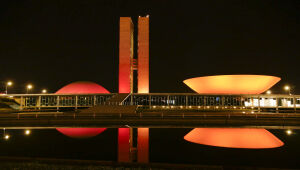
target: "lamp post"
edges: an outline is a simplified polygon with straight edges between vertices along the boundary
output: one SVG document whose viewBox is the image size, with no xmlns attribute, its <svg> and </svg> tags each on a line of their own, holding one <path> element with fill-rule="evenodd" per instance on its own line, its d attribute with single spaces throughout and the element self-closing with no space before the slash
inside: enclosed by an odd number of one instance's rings
<svg viewBox="0 0 300 170">
<path fill-rule="evenodd" d="M 28 84 L 26 88 L 26 92 L 28 95 L 29 90 L 30 90 L 34 87 L 30 84 Z"/>
<path fill-rule="evenodd" d="M 8 94 L 8 88 L 10 85 L 11 87 L 13 83 L 10 81 L 9 80 L 6 84 L 6 88 L 5 93 Z"/>
<path fill-rule="evenodd" d="M 288 92 L 289 95 L 291 95 L 291 93 L 290 86 L 286 85 L 285 87 L 284 85 L 284 90 Z"/>
</svg>

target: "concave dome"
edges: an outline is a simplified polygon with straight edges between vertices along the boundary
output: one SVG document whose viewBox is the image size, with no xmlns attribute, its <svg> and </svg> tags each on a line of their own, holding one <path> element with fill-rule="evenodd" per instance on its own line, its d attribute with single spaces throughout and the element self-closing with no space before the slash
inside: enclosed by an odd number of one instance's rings
<svg viewBox="0 0 300 170">
<path fill-rule="evenodd" d="M 264 92 L 281 80 L 281 78 L 273 76 L 259 75 L 219 75 L 215 76 L 209 76 L 199 77 L 187 79 L 183 81 L 186 85 L 196 92 L 200 94 L 259 94 Z"/>
<path fill-rule="evenodd" d="M 67 85 L 63 87 L 56 92 L 56 94 L 79 94 L 96 93 L 111 93 L 103 87 L 96 83 L 88 81 L 77 81 L 79 82 L 74 82 Z"/>
<path fill-rule="evenodd" d="M 284 145 L 284 143 L 270 132 L 264 129 L 238 128 L 195 128 L 183 137 L 184 139 L 190 142 L 206 145 L 221 147 L 236 148 L 259 149 L 270 148 L 274 148 L 279 147 Z"/>
<path fill-rule="evenodd" d="M 79 82 L 74 82 L 63 87 L 56 92 L 56 94 L 83 94 L 94 93 L 92 94 L 99 93 L 111 93 L 103 87 L 99 85 L 96 83 L 88 81 L 77 81 Z M 101 133 L 107 129 L 105 128 L 56 128 L 56 130 L 69 137 L 76 138 L 86 138 L 93 137 Z"/>
</svg>

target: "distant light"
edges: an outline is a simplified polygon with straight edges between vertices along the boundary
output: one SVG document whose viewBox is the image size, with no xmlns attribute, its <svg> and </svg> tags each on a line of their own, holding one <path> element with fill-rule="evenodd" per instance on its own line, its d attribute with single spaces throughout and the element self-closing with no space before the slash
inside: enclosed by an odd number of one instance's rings
<svg viewBox="0 0 300 170">
<path fill-rule="evenodd" d="M 235 109 L 236 109 L 236 106 L 232 107 Z"/>
<path fill-rule="evenodd" d="M 216 110 L 217 109 L 220 107 L 216 106 Z"/>
<path fill-rule="evenodd" d="M 10 137 L 7 133 L 4 137 L 5 140 L 8 140 Z"/>
<path fill-rule="evenodd" d="M 48 90 L 44 89 L 43 88 L 42 93 L 47 93 L 47 91 Z"/>
<path fill-rule="evenodd" d="M 247 112 L 244 111 L 241 113 L 245 114 Z"/>
<path fill-rule="evenodd" d="M 269 90 L 265 93 L 269 94 L 273 93 Z"/>
<path fill-rule="evenodd" d="M 292 130 L 288 129 L 290 130 L 286 130 L 286 132 L 289 136 L 290 135 L 293 133 Z"/>
<path fill-rule="evenodd" d="M 207 106 L 207 108 L 210 108 L 210 106 Z"/>
<path fill-rule="evenodd" d="M 284 85 L 284 90 L 289 90 L 290 88 L 287 84 L 285 87 Z"/>
<path fill-rule="evenodd" d="M 149 18 L 149 15 L 146 15 L 147 18 Z"/>
<path fill-rule="evenodd" d="M 30 84 L 28 84 L 27 87 L 27 89 L 32 89 L 34 87 Z"/>
<path fill-rule="evenodd" d="M 25 135 L 30 135 L 31 134 L 31 130 L 25 130 L 24 134 L 25 132 Z"/>
<path fill-rule="evenodd" d="M 7 84 L 7 86 L 11 86 L 13 84 L 12 81 L 8 81 Z"/>
<path fill-rule="evenodd" d="M 255 111 L 251 111 L 252 115 L 254 112 Z"/>
<path fill-rule="evenodd" d="M 192 106 L 189 106 L 189 108 L 192 108 Z"/>
</svg>

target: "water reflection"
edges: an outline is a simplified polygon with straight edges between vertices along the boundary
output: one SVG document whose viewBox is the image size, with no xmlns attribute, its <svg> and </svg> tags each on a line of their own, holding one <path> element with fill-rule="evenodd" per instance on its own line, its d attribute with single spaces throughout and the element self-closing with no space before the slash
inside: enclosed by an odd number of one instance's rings
<svg viewBox="0 0 300 170">
<path fill-rule="evenodd" d="M 88 138 L 93 137 L 98 135 L 107 129 L 105 128 L 56 128 L 56 130 L 57 130 L 63 134 L 69 137 L 74 138 Z"/>
<path fill-rule="evenodd" d="M 213 146 L 221 147 L 236 148 L 259 149 L 270 148 L 274 148 L 279 147 L 284 145 L 284 143 L 270 132 L 264 129 L 239 128 L 195 128 L 186 135 L 185 134 L 184 139 L 190 142 L 206 145 Z"/>
<path fill-rule="evenodd" d="M 25 135 L 28 129 L 6 129 L 5 134 L 1 132 L 0 149 L 1 151 L 0 156 L 44 158 L 57 158 L 116 161 L 125 162 L 123 161 L 174 163 L 184 164 L 223 165 L 259 166 L 274 167 L 297 167 L 296 163 L 300 153 L 297 130 L 290 130 L 293 135 L 288 135 L 287 130 L 274 130 L 230 128 L 215 130 L 219 128 L 198 128 L 194 129 L 180 128 L 142 128 L 138 129 L 132 128 L 122 128 L 118 129 L 114 128 L 102 128 L 106 130 L 96 136 L 80 140 L 76 140 L 72 137 L 61 135 L 60 132 L 54 129 L 46 129 L 42 130 L 36 129 L 30 129 L 30 136 Z M 194 134 L 197 138 L 201 137 L 206 140 L 214 138 L 218 142 L 224 142 L 224 138 L 228 138 L 229 134 L 236 137 L 231 138 L 228 142 L 236 143 L 240 144 L 244 142 L 254 144 L 271 143 L 275 147 L 272 149 L 237 149 L 242 147 L 236 147 L 232 148 L 226 147 L 215 147 L 215 145 L 197 144 L 192 143 L 185 139 Z M 10 138 L 6 140 L 4 135 L 10 134 Z M 101 128 L 85 128 L 88 129 L 103 129 Z M 216 138 L 219 133 L 222 138 Z M 276 145 L 284 146 L 276 148 Z M 72 128 L 77 130 L 82 128 Z M 231 132 L 227 131 L 225 129 L 231 130 Z"/>
</svg>

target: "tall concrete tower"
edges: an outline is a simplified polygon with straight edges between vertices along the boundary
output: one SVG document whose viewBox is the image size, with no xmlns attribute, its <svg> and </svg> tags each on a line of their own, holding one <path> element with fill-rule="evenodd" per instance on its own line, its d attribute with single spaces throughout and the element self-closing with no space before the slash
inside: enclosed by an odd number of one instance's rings
<svg viewBox="0 0 300 170">
<path fill-rule="evenodd" d="M 133 68 L 132 64 L 133 58 L 133 33 L 134 27 L 132 21 L 130 17 L 120 17 L 120 25 L 119 46 L 119 93 L 132 93 L 133 91 Z"/>
<path fill-rule="evenodd" d="M 138 79 L 138 93 L 149 93 L 149 17 L 147 16 L 145 17 L 139 17 L 138 20 L 138 68 L 138 76 L 137 81 Z"/>
</svg>

